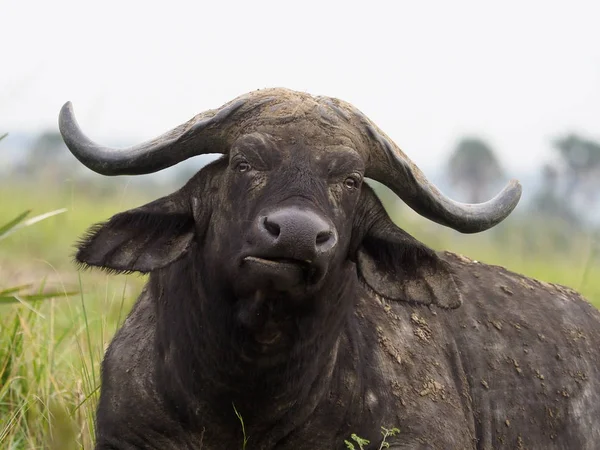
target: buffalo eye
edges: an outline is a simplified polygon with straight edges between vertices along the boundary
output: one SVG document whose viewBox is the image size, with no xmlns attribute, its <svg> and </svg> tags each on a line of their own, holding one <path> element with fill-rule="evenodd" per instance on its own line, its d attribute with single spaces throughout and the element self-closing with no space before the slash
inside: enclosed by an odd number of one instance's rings
<svg viewBox="0 0 600 450">
<path fill-rule="evenodd" d="M 351 176 L 346 178 L 344 182 L 344 186 L 349 190 L 354 190 L 358 188 L 360 183 L 360 180 L 353 176 Z"/>
<path fill-rule="evenodd" d="M 236 165 L 236 169 L 237 171 L 242 173 L 250 171 L 252 168 L 252 166 L 246 161 L 241 161 Z"/>
</svg>

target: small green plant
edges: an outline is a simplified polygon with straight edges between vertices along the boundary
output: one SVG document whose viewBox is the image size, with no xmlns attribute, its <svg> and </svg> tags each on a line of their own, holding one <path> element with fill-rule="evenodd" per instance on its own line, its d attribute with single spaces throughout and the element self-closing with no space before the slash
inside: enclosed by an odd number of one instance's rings
<svg viewBox="0 0 600 450">
<path fill-rule="evenodd" d="M 388 429 L 382 426 L 381 431 L 383 436 L 383 440 L 379 448 L 379 450 L 390 447 L 389 443 L 387 442 L 387 438 L 391 436 L 395 436 L 401 432 L 398 428 L 394 428 Z"/>
<path fill-rule="evenodd" d="M 370 441 L 362 438 L 353 433 L 350 437 L 358 446 L 359 450 L 364 450 L 365 446 L 369 445 Z M 344 441 L 348 450 L 356 450 L 356 446 L 351 442 L 347 440 Z"/>
<path fill-rule="evenodd" d="M 347 450 L 363 450 L 370 444 L 370 440 L 364 439 L 353 433 L 350 437 L 358 446 L 358 449 L 355 444 L 348 440 L 344 440 Z M 378 450 L 380 450 L 391 447 L 387 440 L 387 438 L 391 436 L 395 436 L 401 431 L 397 428 L 393 428 L 389 429 L 382 426 L 381 431 L 383 438 Z"/>
</svg>

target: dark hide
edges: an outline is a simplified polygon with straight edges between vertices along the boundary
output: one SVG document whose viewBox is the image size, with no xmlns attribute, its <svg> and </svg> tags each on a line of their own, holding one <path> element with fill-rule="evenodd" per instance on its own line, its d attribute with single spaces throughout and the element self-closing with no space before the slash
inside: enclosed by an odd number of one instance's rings
<svg viewBox="0 0 600 450">
<path fill-rule="evenodd" d="M 243 433 L 236 411 L 242 416 L 249 449 L 343 449 L 352 432 L 371 441 L 367 449 L 379 449 L 382 427 L 399 427 L 399 435 L 388 440 L 394 449 L 596 449 L 600 440 L 600 314 L 575 292 L 447 253 L 438 255 L 394 225 L 369 187 L 362 185 L 362 160 L 344 149 L 315 154 L 302 140 L 253 137 L 233 147 L 230 155 L 204 168 L 178 193 L 118 216 L 93 229 L 82 242 L 77 258 L 82 263 L 112 270 L 150 272 L 149 283 L 109 347 L 102 366 L 102 387 L 97 418 L 97 449 L 242 449 Z M 319 276 L 308 276 L 312 262 L 289 261 L 277 246 L 263 266 L 248 265 L 246 255 L 255 256 L 265 213 L 289 205 L 318 214 L 334 227 L 338 242 L 325 259 L 318 255 Z"/>
</svg>

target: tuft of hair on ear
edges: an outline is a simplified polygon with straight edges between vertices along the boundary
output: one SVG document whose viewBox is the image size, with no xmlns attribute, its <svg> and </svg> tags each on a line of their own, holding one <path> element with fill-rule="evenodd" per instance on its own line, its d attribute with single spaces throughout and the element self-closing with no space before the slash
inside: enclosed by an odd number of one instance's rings
<svg viewBox="0 0 600 450">
<path fill-rule="evenodd" d="M 89 228 L 76 244 L 77 250 L 74 256 L 75 262 L 79 268 L 84 270 L 94 267 L 98 267 L 109 273 L 127 274 L 135 272 L 146 273 L 172 263 L 185 253 L 193 238 L 194 222 L 192 215 L 182 213 L 133 210 L 116 215 L 106 222 L 96 224 Z"/>
<path fill-rule="evenodd" d="M 99 269 L 109 275 L 121 275 L 144 274 L 149 273 L 132 269 L 111 267 L 97 263 L 86 261 L 86 248 L 89 248 L 95 235 L 105 226 L 110 222 L 108 221 L 93 224 L 78 238 L 74 245 L 74 251 L 71 255 L 71 258 L 78 271 L 81 271 L 85 272 L 94 269 Z"/>
<path fill-rule="evenodd" d="M 107 225 L 109 221 L 104 222 L 96 223 L 88 228 L 77 240 L 73 245 L 74 251 L 71 256 L 73 262 L 79 271 L 87 271 L 96 268 L 98 268 L 110 275 L 120 274 L 124 274 L 128 275 L 136 272 L 132 270 L 119 270 L 108 267 L 104 267 L 100 265 L 89 263 L 85 261 L 84 249 L 90 246 L 93 239 L 102 228 Z"/>
</svg>

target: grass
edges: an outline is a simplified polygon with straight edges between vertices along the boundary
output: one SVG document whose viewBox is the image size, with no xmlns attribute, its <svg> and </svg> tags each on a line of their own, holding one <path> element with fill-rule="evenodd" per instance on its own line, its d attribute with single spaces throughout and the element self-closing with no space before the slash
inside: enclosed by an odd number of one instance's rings
<svg viewBox="0 0 600 450">
<path fill-rule="evenodd" d="M 115 213 L 150 200 L 134 192 L 123 191 L 118 197 L 105 198 L 83 194 L 80 189 L 70 188 L 54 191 L 50 189 L 32 191 L 19 186 L 0 187 L 1 200 L 0 225 L 18 216 L 25 208 L 32 208 L 33 215 L 66 207 L 68 211 L 15 233 L 0 242 L 0 289 L 32 283 L 31 294 L 49 291 L 82 291 L 78 296 L 57 296 L 47 301 L 18 304 L 0 304 L 0 448 L 9 450 L 26 449 L 91 449 L 94 432 L 94 412 L 98 396 L 99 366 L 107 344 L 123 321 L 146 278 L 137 276 L 109 276 L 97 271 L 78 273 L 71 261 L 74 241 L 93 223 L 105 220 Z M 450 249 L 488 263 L 504 265 L 510 269 L 544 280 L 569 285 L 600 307 L 600 264 L 598 237 L 583 234 L 570 236 L 564 248 L 557 250 L 545 224 L 532 228 L 531 224 L 521 225 L 518 217 L 487 233 L 465 236 L 415 218 L 413 214 L 401 211 L 394 217 L 412 234 L 437 249 Z"/>
<path fill-rule="evenodd" d="M 31 294 L 21 296 L 28 300 L 37 292 L 56 291 L 60 292 L 81 291 L 79 296 L 57 295 L 50 300 L 41 302 L 24 301 L 19 305 L 0 303 L 0 449 L 60 449 L 91 448 L 94 431 L 94 413 L 98 395 L 99 365 L 107 344 L 124 319 L 144 281 L 142 276 L 110 276 L 97 272 L 78 273 L 71 260 L 75 238 L 91 224 L 105 219 L 117 211 L 135 206 L 136 199 L 118 201 L 81 196 L 70 190 L 34 192 L 17 187 L 0 189 L 0 196 L 3 201 L 0 213 L 0 225 L 18 216 L 25 206 L 33 208 L 33 215 L 67 206 L 69 210 L 65 213 L 16 232 L 0 241 L 0 289 L 32 284 Z"/>
</svg>

